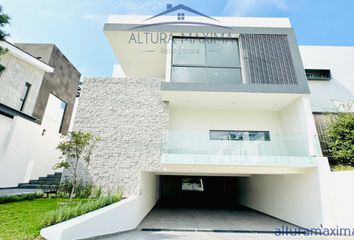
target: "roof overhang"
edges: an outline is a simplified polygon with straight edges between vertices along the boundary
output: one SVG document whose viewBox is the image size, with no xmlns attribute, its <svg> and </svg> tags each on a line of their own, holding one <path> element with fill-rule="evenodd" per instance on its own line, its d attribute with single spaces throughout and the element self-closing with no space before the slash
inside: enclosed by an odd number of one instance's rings
<svg viewBox="0 0 354 240">
<path fill-rule="evenodd" d="M 54 68 L 50 67 L 50 66 L 34 57 L 28 53 L 20 49 L 8 42 L 4 41 L 0 42 L 0 47 L 7 49 L 9 54 L 10 54 L 28 63 L 45 72 L 52 73 L 54 70 Z"/>
</svg>

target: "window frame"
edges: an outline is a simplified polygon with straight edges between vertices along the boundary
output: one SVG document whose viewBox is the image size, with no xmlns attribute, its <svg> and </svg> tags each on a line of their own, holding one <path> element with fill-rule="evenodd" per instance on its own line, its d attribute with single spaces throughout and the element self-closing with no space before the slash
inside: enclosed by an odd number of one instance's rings
<svg viewBox="0 0 354 240">
<path fill-rule="evenodd" d="M 25 82 L 25 88 L 22 90 L 26 92 L 22 92 L 22 95 L 20 99 L 21 104 L 20 109 L 21 113 L 23 111 L 28 98 L 29 92 L 32 86 L 29 82 Z"/>
<path fill-rule="evenodd" d="M 235 37 L 233 38 L 222 38 L 218 37 L 214 38 L 210 37 L 189 37 L 175 36 L 172 38 L 171 51 L 172 49 L 171 56 L 171 63 L 170 80 L 171 82 L 175 82 L 177 81 L 173 81 L 173 69 L 174 67 L 179 68 L 177 67 L 184 68 L 200 68 L 205 70 L 205 74 L 206 82 L 208 82 L 208 68 L 213 69 L 238 69 L 240 72 L 240 83 L 244 82 L 243 81 L 242 66 L 241 58 L 240 39 Z M 210 40 L 208 41 L 219 40 L 235 40 L 237 44 L 238 54 L 238 58 L 239 66 L 234 67 L 224 66 L 208 65 L 207 50 L 207 46 L 206 41 Z M 174 54 L 173 50 L 174 50 L 175 39 L 184 39 L 189 41 L 193 39 L 197 39 L 204 40 L 205 56 L 205 63 L 204 65 L 200 65 L 196 64 L 194 65 L 182 64 L 174 64 Z"/>
</svg>

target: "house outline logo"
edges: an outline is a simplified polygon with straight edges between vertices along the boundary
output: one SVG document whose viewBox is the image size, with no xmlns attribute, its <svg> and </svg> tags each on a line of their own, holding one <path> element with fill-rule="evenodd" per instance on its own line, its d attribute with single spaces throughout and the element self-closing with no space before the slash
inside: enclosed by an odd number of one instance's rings
<svg viewBox="0 0 354 240">
<path fill-rule="evenodd" d="M 232 29 L 229 27 L 225 26 L 218 24 L 217 25 L 218 20 L 205 14 L 191 8 L 185 5 L 181 4 L 178 5 L 174 7 L 173 8 L 172 4 L 167 4 L 166 7 L 167 9 L 164 11 L 155 15 L 144 20 L 144 22 L 163 16 L 165 16 L 174 12 L 178 12 L 177 13 L 176 16 L 176 21 L 163 21 L 155 23 L 147 24 L 143 24 L 139 26 L 132 28 L 131 30 L 141 29 L 141 28 L 158 26 L 167 25 L 200 25 L 216 27 L 226 29 Z M 196 21 L 188 21 L 185 19 L 189 16 L 184 15 L 186 14 L 184 12 L 189 12 L 189 13 L 194 14 L 198 16 L 206 18 L 206 19 L 214 21 L 215 23 Z M 183 12 L 179 12 L 177 11 L 182 11 L 180 10 L 185 11 Z"/>
</svg>

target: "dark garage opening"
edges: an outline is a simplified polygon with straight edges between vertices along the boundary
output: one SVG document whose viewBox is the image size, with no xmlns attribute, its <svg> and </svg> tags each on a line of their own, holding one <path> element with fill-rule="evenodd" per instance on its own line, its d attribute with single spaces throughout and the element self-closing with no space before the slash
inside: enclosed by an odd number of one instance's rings
<svg viewBox="0 0 354 240">
<path fill-rule="evenodd" d="M 158 204 L 159 207 L 190 208 L 211 208 L 232 209 L 239 208 L 237 196 L 237 177 L 227 177 L 205 176 L 160 176 L 160 198 Z"/>
</svg>

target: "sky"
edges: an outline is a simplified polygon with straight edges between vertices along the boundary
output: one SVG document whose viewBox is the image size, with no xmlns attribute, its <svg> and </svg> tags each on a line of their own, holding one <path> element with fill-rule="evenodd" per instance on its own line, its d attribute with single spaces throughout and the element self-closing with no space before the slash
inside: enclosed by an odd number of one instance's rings
<svg viewBox="0 0 354 240">
<path fill-rule="evenodd" d="M 11 42 L 50 43 L 56 44 L 67 57 L 77 68 L 81 72 L 83 77 L 102 77 L 111 76 L 113 65 L 119 63 L 103 33 L 103 25 L 109 14 L 131 14 L 154 15 L 165 10 L 168 3 L 175 5 L 183 4 L 211 16 L 236 16 L 259 17 L 289 17 L 296 34 L 299 45 L 327 45 L 354 46 L 354 0 L 187 0 L 103 0 L 0 0 L 3 11 L 11 16 L 11 25 L 6 27 L 6 31 L 12 35 L 7 39 Z"/>
</svg>

